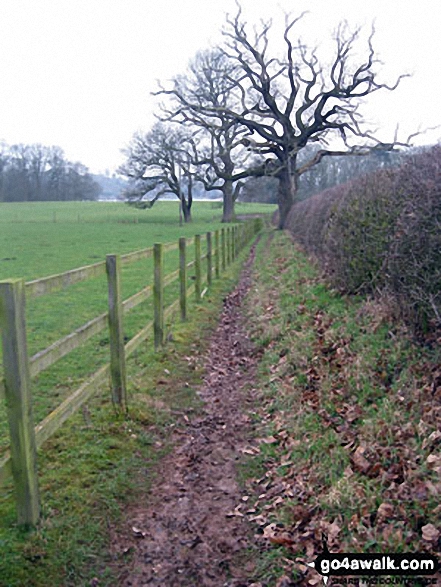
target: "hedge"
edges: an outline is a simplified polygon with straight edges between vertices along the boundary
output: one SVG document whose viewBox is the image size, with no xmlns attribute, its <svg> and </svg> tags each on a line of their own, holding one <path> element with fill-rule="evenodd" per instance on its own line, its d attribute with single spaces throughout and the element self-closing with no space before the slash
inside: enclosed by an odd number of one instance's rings
<svg viewBox="0 0 441 587">
<path fill-rule="evenodd" d="M 441 145 L 410 155 L 401 167 L 381 170 L 325 191 L 295 205 L 290 214 L 287 225 L 289 229 L 306 250 L 315 256 L 327 273 L 333 285 L 348 293 L 387 293 L 398 313 L 416 328 L 426 330 L 441 327 Z"/>
</svg>

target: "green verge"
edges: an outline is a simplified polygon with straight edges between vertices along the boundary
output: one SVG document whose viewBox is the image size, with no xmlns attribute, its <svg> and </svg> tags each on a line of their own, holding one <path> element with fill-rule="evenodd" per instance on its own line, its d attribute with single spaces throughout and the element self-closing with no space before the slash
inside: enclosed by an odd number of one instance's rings
<svg viewBox="0 0 441 587">
<path fill-rule="evenodd" d="M 440 444 L 441 346 L 419 347 L 403 326 L 390 321 L 385 308 L 361 296 L 343 297 L 328 287 L 317 271 L 286 234 L 274 233 L 261 241 L 256 259 L 254 281 L 246 307 L 251 337 L 262 354 L 256 386 L 259 396 L 252 415 L 257 424 L 256 444 L 259 452 L 242 462 L 240 472 L 244 490 L 250 496 L 247 516 L 257 526 L 262 548 L 258 564 L 259 578 L 265 586 L 274 586 L 285 575 L 299 585 L 320 579 L 318 574 L 305 565 L 323 551 L 322 534 L 327 535 L 330 552 L 429 552 L 440 558 L 441 507 L 439 503 L 441 463 Z"/>
<path fill-rule="evenodd" d="M 231 225 L 221 224 L 221 211 L 215 203 L 195 202 L 193 223 L 180 227 L 178 223 L 178 202 L 159 202 L 150 210 L 138 210 L 121 203 L 77 202 L 38 202 L 10 204 L 0 203 L 0 279 L 16 278 L 34 279 L 105 260 L 106 254 L 123 254 L 150 247 L 156 242 L 177 243 L 180 237 L 192 238 L 195 234 L 202 234 L 202 255 L 206 252 L 206 232 L 226 228 Z M 47 347 L 99 315 L 107 311 L 107 282 L 104 274 L 73 285 L 63 290 L 28 300 L 26 305 L 28 350 L 31 356 Z M 39 423 L 90 376 L 109 360 L 109 339 L 107 331 L 103 331 L 44 371 L 32 380 L 34 422 Z M 122 266 L 122 296 L 126 299 L 153 282 L 153 259 L 149 258 Z M 126 314 L 124 320 L 126 338 L 130 339 L 153 318 L 153 297 Z M 8 448 L 9 438 L 5 402 L 0 397 L 0 458 Z M 178 250 L 164 254 L 164 269 L 165 275 L 179 268 Z M 236 212 L 243 214 L 271 210 L 272 206 L 248 204 L 239 204 Z M 165 288 L 165 301 L 166 307 L 179 296 L 178 280 Z M 187 245 L 188 262 L 194 259 L 194 245 Z M 188 286 L 192 283 L 194 267 L 188 270 Z M 2 350 L 0 344 L 0 379 L 2 376 Z M 204 279 L 206 264 L 204 260 L 203 265 Z"/>
<path fill-rule="evenodd" d="M 128 360 L 127 370 L 129 377 L 129 412 L 127 416 L 117 415 L 112 408 L 109 389 L 104 390 L 85 406 L 81 412 L 70 419 L 44 446 L 39 455 L 39 475 L 43 513 L 41 521 L 34 531 L 26 532 L 16 524 L 12 485 L 3 487 L 0 496 L 0 586 L 5 587 L 45 587 L 52 584 L 73 587 L 85 585 L 115 586 L 119 583 L 111 553 L 111 530 L 124 520 L 124 510 L 128 505 L 148 498 L 148 490 L 155 473 L 155 464 L 170 448 L 169 436 L 179 414 L 198 409 L 200 405 L 195 390 L 202 381 L 204 351 L 210 334 L 216 326 L 224 297 L 235 285 L 244 258 L 249 250 L 249 245 L 240 254 L 236 263 L 228 268 L 212 286 L 200 305 L 189 300 L 187 323 L 180 323 L 177 314 L 167 322 L 167 343 L 163 351 L 154 353 L 151 339 Z"/>
</svg>

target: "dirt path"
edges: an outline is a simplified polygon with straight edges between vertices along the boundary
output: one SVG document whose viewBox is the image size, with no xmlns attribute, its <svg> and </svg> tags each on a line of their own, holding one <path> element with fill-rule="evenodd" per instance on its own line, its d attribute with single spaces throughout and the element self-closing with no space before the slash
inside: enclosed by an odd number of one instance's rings
<svg viewBox="0 0 441 587">
<path fill-rule="evenodd" d="M 187 425 L 180 427 L 173 438 L 175 449 L 162 461 L 147 508 L 140 507 L 127 522 L 138 530 L 140 537 L 135 544 L 135 550 L 130 568 L 123 571 L 121 582 L 122 586 L 201 587 L 244 587 L 252 584 L 253 565 L 240 554 L 252 544 L 252 532 L 245 519 L 233 511 L 241 502 L 242 494 L 236 480 L 236 464 L 246 446 L 252 427 L 250 419 L 246 414 L 246 403 L 251 400 L 252 390 L 247 384 L 253 382 L 257 360 L 241 320 L 241 304 L 250 286 L 250 274 L 254 256 L 253 248 L 236 289 L 226 299 L 218 328 L 212 338 L 206 362 L 206 373 L 204 384 L 198 393 L 204 402 L 203 415 L 187 419 Z"/>
</svg>

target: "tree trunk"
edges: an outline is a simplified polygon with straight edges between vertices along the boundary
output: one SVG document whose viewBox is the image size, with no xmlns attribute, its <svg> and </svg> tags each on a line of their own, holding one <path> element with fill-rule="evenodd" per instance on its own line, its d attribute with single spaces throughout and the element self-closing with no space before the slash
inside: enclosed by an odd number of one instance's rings
<svg viewBox="0 0 441 587">
<path fill-rule="evenodd" d="M 184 218 L 184 223 L 188 223 L 192 221 L 191 214 L 191 203 L 187 202 L 183 197 L 181 201 L 181 202 L 183 218 Z"/>
<path fill-rule="evenodd" d="M 182 214 L 184 219 L 184 223 L 188 223 L 192 221 L 191 214 L 191 209 L 193 200 L 192 193 L 193 183 L 191 174 L 188 176 L 187 195 L 187 199 L 185 196 L 180 187 L 179 188 Z"/>
<path fill-rule="evenodd" d="M 296 173 L 292 173 L 289 165 L 278 174 L 277 179 L 279 180 L 278 193 L 278 202 L 279 218 L 278 229 L 285 229 L 288 216 L 292 207 L 295 202 L 297 190 L 298 180 Z"/>
<path fill-rule="evenodd" d="M 223 213 L 222 222 L 224 223 L 233 222 L 235 217 L 234 210 L 234 201 L 233 186 L 233 182 L 229 180 L 225 180 L 224 184 L 221 189 L 223 193 Z"/>
</svg>

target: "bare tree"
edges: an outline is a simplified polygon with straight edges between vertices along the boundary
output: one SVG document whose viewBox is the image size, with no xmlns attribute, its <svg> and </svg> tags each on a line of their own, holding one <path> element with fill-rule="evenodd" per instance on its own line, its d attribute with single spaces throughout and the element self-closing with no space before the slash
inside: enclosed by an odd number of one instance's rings
<svg viewBox="0 0 441 587">
<path fill-rule="evenodd" d="M 86 167 L 79 163 L 72 163 L 66 159 L 62 149 L 58 147 L 49 147 L 39 144 L 33 144 L 27 145 L 21 144 L 9 146 L 4 142 L 0 146 L 0 201 L 41 201 L 95 199 L 99 196 L 101 189 Z"/>
<path fill-rule="evenodd" d="M 285 55 L 270 54 L 270 40 L 271 22 L 263 23 L 250 34 L 247 24 L 241 19 L 241 8 L 233 19 L 228 17 L 223 32 L 225 39 L 223 53 L 241 72 L 239 77 L 230 78 L 233 93 L 240 98 L 239 106 L 213 105 L 211 113 L 221 113 L 249 130 L 250 136 L 243 139 L 243 143 L 252 151 L 268 158 L 260 171 L 278 178 L 278 203 L 280 215 L 280 228 L 284 227 L 287 216 L 296 198 L 299 177 L 327 156 L 364 155 L 374 150 L 390 150 L 407 143 L 398 143 L 396 136 L 392 142 L 384 143 L 364 126 L 360 108 L 363 98 L 380 90 L 394 90 L 404 76 L 400 76 L 392 85 L 378 81 L 377 62 L 372 42 L 374 29 L 367 39 L 363 57 L 355 58 L 355 54 L 360 55 L 361 29 L 350 31 L 347 23 L 342 23 L 334 34 L 335 52 L 328 66 L 320 63 L 317 50 L 306 46 L 301 40 L 293 43 L 292 31 L 305 14 L 292 18 L 286 17 L 283 38 Z M 315 143 L 319 148 L 309 160 L 299 163 L 298 154 L 310 143 Z M 259 175 L 259 170 L 255 169 L 252 175 Z"/>
<path fill-rule="evenodd" d="M 238 105 L 236 87 L 239 70 L 238 66 L 230 60 L 218 49 L 211 49 L 198 53 L 190 65 L 187 75 L 175 77 L 170 90 L 162 88 L 157 94 L 171 96 L 171 103 L 162 106 L 163 116 L 166 120 L 179 123 L 192 129 L 193 137 L 192 163 L 197 167 L 195 178 L 202 183 L 206 190 L 220 190 L 223 195 L 223 222 L 231 222 L 234 218 L 234 203 L 238 196 L 242 184 L 239 180 L 247 176 L 244 166 L 248 153 L 244 148 L 242 141 L 243 136 L 248 133 L 248 129 L 229 116 L 229 112 Z"/>
<path fill-rule="evenodd" d="M 138 207 L 145 208 L 151 207 L 163 194 L 170 193 L 176 196 L 180 201 L 185 222 L 190 222 L 191 216 L 193 179 L 191 171 L 190 150 L 195 146 L 189 142 L 191 137 L 183 130 L 158 121 L 148 133 L 136 133 L 126 151 L 127 161 L 120 167 L 119 172 L 129 178 L 129 185 L 124 194 L 128 202 Z"/>
</svg>

